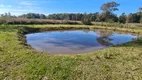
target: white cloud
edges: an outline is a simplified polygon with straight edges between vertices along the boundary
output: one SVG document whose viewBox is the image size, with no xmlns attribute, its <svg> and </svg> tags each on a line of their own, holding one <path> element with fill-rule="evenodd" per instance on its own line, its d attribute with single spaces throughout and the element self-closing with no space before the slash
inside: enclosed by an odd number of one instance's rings
<svg viewBox="0 0 142 80">
<path fill-rule="evenodd" d="M 2 14 L 6 12 L 9 12 L 15 15 L 19 15 L 24 13 L 33 12 L 35 10 L 31 10 L 21 9 L 23 10 L 19 9 L 10 9 L 2 8 L 4 9 L 0 9 L 0 14 Z"/>
<path fill-rule="evenodd" d="M 6 7 L 2 4 L 0 4 L 0 7 Z"/>
<path fill-rule="evenodd" d="M 44 3 L 44 5 L 48 3 L 53 3 L 55 1 L 48 0 L 44 0 L 38 1 L 34 0 L 36 1 L 32 0 L 26 1 L 28 0 L 24 1 L 18 2 L 19 5 L 28 6 L 36 6 L 43 5 Z"/>
<path fill-rule="evenodd" d="M 9 5 L 7 7 L 11 8 L 13 6 Z"/>
<path fill-rule="evenodd" d="M 9 5 L 0 4 L 0 8 L 11 8 L 13 6 Z"/>
<path fill-rule="evenodd" d="M 40 1 L 28 0 L 30 1 L 26 0 L 22 1 L 24 0 L 18 0 L 14 3 L 10 3 L 6 5 L 7 4 L 0 3 L 0 14 L 2 14 L 6 12 L 9 12 L 14 15 L 19 15 L 31 12 L 36 13 L 45 13 L 46 14 L 44 10 L 43 12 L 43 8 L 42 10 L 41 5 L 46 4 L 47 1 L 43 0 L 42 2 L 42 0 Z"/>
<path fill-rule="evenodd" d="M 25 6 L 31 6 L 35 5 L 29 2 L 23 1 L 24 2 L 20 2 L 19 4 Z"/>
<path fill-rule="evenodd" d="M 0 7 L 0 14 L 6 13 L 9 12 L 13 15 L 19 15 L 28 13 L 32 12 L 33 13 L 39 13 L 48 14 L 46 13 L 45 13 L 39 10 L 32 9 L 28 9 L 24 8 L 26 9 L 14 8 L 16 9 L 8 8 L 3 8 L 1 9 Z"/>
</svg>

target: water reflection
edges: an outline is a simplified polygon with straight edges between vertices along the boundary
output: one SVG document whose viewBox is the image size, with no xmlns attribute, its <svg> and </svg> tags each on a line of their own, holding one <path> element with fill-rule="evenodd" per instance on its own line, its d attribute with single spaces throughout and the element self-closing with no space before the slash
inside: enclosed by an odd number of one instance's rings
<svg viewBox="0 0 142 80">
<path fill-rule="evenodd" d="M 136 36 L 129 34 L 120 33 L 112 31 L 98 30 L 93 31 L 83 30 L 77 30 L 73 31 L 60 31 L 46 32 L 31 34 L 26 35 L 27 39 L 27 43 L 31 45 L 34 48 L 41 51 L 48 51 L 48 52 L 53 54 L 62 53 L 83 53 L 96 50 L 98 49 L 102 49 L 110 46 L 125 43 L 131 41 L 136 38 L 137 38 Z"/>
<path fill-rule="evenodd" d="M 114 40 L 108 37 L 113 35 L 113 31 L 109 31 L 101 30 L 97 30 L 95 31 L 98 36 L 99 34 L 99 38 L 97 38 L 97 40 L 101 45 L 110 46 L 114 44 L 110 41 Z"/>
</svg>

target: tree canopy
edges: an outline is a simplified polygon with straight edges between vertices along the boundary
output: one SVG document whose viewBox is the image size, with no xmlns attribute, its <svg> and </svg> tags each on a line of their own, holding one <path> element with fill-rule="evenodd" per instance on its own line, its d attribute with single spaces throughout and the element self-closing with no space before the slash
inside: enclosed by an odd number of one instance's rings
<svg viewBox="0 0 142 80">
<path fill-rule="evenodd" d="M 111 2 L 106 3 L 101 6 L 101 10 L 105 11 L 106 12 L 112 12 L 120 9 L 116 8 L 121 4 L 119 4 L 113 1 Z"/>
<path fill-rule="evenodd" d="M 141 8 L 140 6 L 139 11 L 142 12 L 142 7 Z"/>
<path fill-rule="evenodd" d="M 44 14 L 32 13 L 26 13 L 28 14 L 24 14 L 18 17 L 22 18 L 35 19 L 46 19 L 46 16 Z"/>
</svg>

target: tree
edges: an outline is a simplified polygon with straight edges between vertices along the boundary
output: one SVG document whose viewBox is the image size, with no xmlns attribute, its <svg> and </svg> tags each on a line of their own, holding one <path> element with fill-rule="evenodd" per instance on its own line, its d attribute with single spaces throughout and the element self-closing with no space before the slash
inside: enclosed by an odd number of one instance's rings
<svg viewBox="0 0 142 80">
<path fill-rule="evenodd" d="M 16 16 L 12 16 L 10 12 L 2 14 L 0 16 L 4 18 L 11 18 Z"/>
<path fill-rule="evenodd" d="M 124 13 L 122 13 L 119 17 L 119 22 L 122 23 L 126 23 L 126 21 L 127 15 Z"/>
<path fill-rule="evenodd" d="M 90 19 L 88 15 L 84 15 L 84 16 L 81 21 L 82 21 L 83 24 L 87 25 L 91 25 L 92 24 Z"/>
<path fill-rule="evenodd" d="M 101 10 L 104 12 L 100 15 L 100 20 L 104 22 L 104 21 L 109 22 L 117 22 L 118 21 L 118 17 L 114 14 L 113 15 L 113 11 L 115 11 L 119 9 L 117 8 L 119 5 L 119 4 L 113 1 L 111 2 L 106 3 L 101 6 Z"/>
<path fill-rule="evenodd" d="M 95 20 L 99 17 L 99 13 L 97 11 L 96 13 L 92 13 L 88 14 L 89 16 L 91 21 L 97 21 Z"/>
<path fill-rule="evenodd" d="M 133 21 L 133 15 L 134 14 L 130 13 L 127 18 L 127 23 L 132 23 Z"/>
<path fill-rule="evenodd" d="M 142 7 L 140 7 L 139 10 L 139 12 L 142 12 Z"/>
<path fill-rule="evenodd" d="M 52 19 L 65 20 L 82 20 L 83 16 L 87 15 L 88 17 L 88 19 L 89 17 L 91 21 L 95 21 L 96 19 L 97 17 L 98 19 L 99 13 L 97 12 L 95 13 L 86 14 L 84 13 L 85 14 L 79 13 L 64 13 L 56 14 L 52 14 L 47 16 L 48 19 Z"/>
<path fill-rule="evenodd" d="M 44 14 L 32 13 L 26 13 L 28 14 L 24 14 L 18 17 L 24 18 L 33 19 L 46 19 L 46 16 Z"/>
<path fill-rule="evenodd" d="M 140 23 L 142 23 L 142 17 L 140 20 Z"/>
<path fill-rule="evenodd" d="M 132 13 L 134 14 L 130 13 L 127 18 L 127 22 L 130 23 L 139 23 L 140 21 L 140 15 L 137 13 Z"/>
<path fill-rule="evenodd" d="M 118 10 L 118 8 L 117 8 L 120 4 L 117 3 L 113 1 L 111 2 L 106 3 L 101 6 L 101 10 L 103 10 L 105 12 L 112 12 Z"/>
<path fill-rule="evenodd" d="M 118 21 L 118 17 L 114 14 L 110 12 L 103 12 L 99 17 L 100 21 L 103 22 L 117 22 Z"/>
<path fill-rule="evenodd" d="M 40 14 L 40 19 L 46 19 L 46 16 L 44 14 Z"/>
</svg>

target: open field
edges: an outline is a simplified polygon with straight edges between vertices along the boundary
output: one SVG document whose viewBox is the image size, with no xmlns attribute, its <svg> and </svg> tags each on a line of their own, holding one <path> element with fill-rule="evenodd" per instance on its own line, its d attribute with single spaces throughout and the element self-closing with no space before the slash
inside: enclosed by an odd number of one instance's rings
<svg viewBox="0 0 142 80">
<path fill-rule="evenodd" d="M 16 80 L 141 80 L 142 78 L 142 39 L 140 39 L 136 41 L 130 42 L 123 45 L 113 47 L 102 50 L 98 50 L 93 52 L 85 53 L 87 54 L 69 55 L 51 55 L 47 53 L 38 52 L 38 51 L 32 49 L 27 45 L 25 45 L 25 41 L 24 34 L 39 31 L 57 30 L 70 29 L 102 29 L 117 30 L 126 32 L 130 32 L 138 34 L 142 34 L 142 30 L 141 27 L 131 28 L 133 27 L 112 27 L 89 25 L 90 26 L 82 25 L 9 25 L 5 24 L 0 26 L 0 76 L 0 80 L 6 79 L 7 80 L 11 80 L 9 79 Z"/>
</svg>

